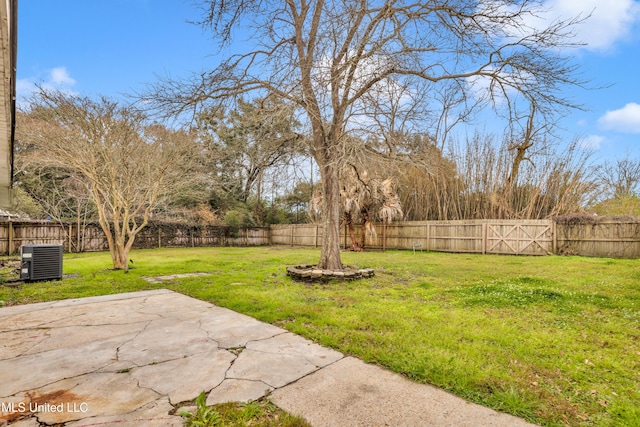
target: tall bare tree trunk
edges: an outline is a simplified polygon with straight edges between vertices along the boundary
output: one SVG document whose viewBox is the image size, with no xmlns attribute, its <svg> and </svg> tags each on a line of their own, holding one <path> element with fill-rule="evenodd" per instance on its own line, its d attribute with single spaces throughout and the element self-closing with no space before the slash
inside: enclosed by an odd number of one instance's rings
<svg viewBox="0 0 640 427">
<path fill-rule="evenodd" d="M 339 270 L 343 269 L 340 257 L 340 197 L 339 174 L 338 166 L 333 162 L 326 162 L 321 167 L 322 181 L 324 185 L 323 210 L 323 240 L 320 260 L 318 264 L 318 268 L 329 270 Z"/>
</svg>

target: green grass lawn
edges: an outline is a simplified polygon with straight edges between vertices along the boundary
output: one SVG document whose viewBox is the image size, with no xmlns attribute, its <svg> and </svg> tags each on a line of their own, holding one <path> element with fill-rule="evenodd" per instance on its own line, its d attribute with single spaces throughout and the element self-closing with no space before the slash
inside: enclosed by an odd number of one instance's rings
<svg viewBox="0 0 640 427">
<path fill-rule="evenodd" d="M 376 269 L 376 278 L 360 281 L 314 285 L 292 282 L 285 274 L 285 266 L 316 261 L 320 257 L 317 249 L 241 248 L 158 249 L 132 252 L 133 266 L 129 273 L 111 271 L 108 253 L 64 255 L 64 272 L 79 276 L 56 282 L 32 283 L 16 287 L 0 287 L 0 299 L 9 305 L 158 288 L 166 288 L 229 308 L 282 327 L 340 351 L 383 366 L 420 382 L 431 383 L 472 401 L 545 425 L 600 426 L 640 426 L 640 261 L 573 257 L 525 257 L 388 251 L 343 254 L 344 263 Z M 179 279 L 159 285 L 148 284 L 141 277 L 185 272 L 210 272 L 211 276 Z"/>
</svg>

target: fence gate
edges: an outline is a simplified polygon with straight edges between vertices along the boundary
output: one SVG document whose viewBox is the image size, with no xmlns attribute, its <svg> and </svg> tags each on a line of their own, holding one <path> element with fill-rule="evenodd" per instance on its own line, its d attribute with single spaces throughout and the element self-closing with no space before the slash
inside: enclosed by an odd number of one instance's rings
<svg viewBox="0 0 640 427">
<path fill-rule="evenodd" d="M 548 255 L 552 253 L 553 246 L 552 221 L 542 221 L 534 223 L 528 221 L 525 223 L 486 223 L 485 253 L 502 254 Z"/>
</svg>

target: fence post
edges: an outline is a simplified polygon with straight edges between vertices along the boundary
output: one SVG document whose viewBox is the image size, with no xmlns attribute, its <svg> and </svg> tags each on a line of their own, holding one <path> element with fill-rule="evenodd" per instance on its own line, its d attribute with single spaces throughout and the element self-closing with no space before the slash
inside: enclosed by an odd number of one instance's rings
<svg viewBox="0 0 640 427">
<path fill-rule="evenodd" d="M 69 223 L 68 236 L 68 252 L 71 253 L 72 251 L 72 238 L 73 224 L 71 223 Z"/>
<path fill-rule="evenodd" d="M 317 248 L 318 246 L 318 226 L 316 223 L 315 227 L 314 242 L 314 248 Z"/>
<path fill-rule="evenodd" d="M 82 226 L 80 226 L 80 222 L 78 222 L 78 226 L 76 232 L 76 243 L 77 241 L 76 252 L 79 253 L 83 251 L 84 251 L 85 242 L 84 239 L 86 235 L 86 223 Z M 81 234 L 82 231 L 82 236 Z"/>
<path fill-rule="evenodd" d="M 482 223 L 482 254 L 486 254 L 488 245 L 487 242 L 488 238 L 488 234 L 487 227 L 488 229 L 487 223 Z"/>
<path fill-rule="evenodd" d="M 161 229 L 162 228 L 158 227 L 158 248 L 161 248 Z"/>
<path fill-rule="evenodd" d="M 13 223 L 10 219 L 8 222 L 8 242 L 7 255 L 11 256 L 13 252 L 14 238 L 14 232 Z"/>
<path fill-rule="evenodd" d="M 348 246 L 348 227 L 345 223 L 344 232 L 344 248 L 346 249 Z"/>
<path fill-rule="evenodd" d="M 386 251 L 387 230 L 387 224 L 385 221 L 383 224 L 383 241 L 382 243 L 383 251 Z"/>
<path fill-rule="evenodd" d="M 552 219 L 551 221 L 552 233 L 552 253 L 557 256 L 557 225 L 556 221 Z"/>
<path fill-rule="evenodd" d="M 426 230 L 426 251 L 431 251 L 430 238 L 430 225 L 427 221 Z"/>
</svg>

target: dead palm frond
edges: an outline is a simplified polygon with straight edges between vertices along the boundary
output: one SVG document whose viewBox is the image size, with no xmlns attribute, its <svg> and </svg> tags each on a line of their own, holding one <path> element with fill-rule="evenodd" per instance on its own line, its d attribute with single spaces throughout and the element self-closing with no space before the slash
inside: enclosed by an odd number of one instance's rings
<svg viewBox="0 0 640 427">
<path fill-rule="evenodd" d="M 383 178 L 373 177 L 365 170 L 358 170 L 354 165 L 349 165 L 342 173 L 340 197 L 340 204 L 342 211 L 343 223 L 349 227 L 349 233 L 351 237 L 353 250 L 361 250 L 365 243 L 374 244 L 377 239 L 377 234 L 374 221 L 381 220 L 386 223 L 403 216 L 403 211 L 393 178 Z M 310 215 L 315 221 L 321 213 L 323 200 L 321 193 L 315 193 L 310 202 Z M 354 225 L 359 223 L 362 227 L 361 244 L 356 243 Z"/>
</svg>

